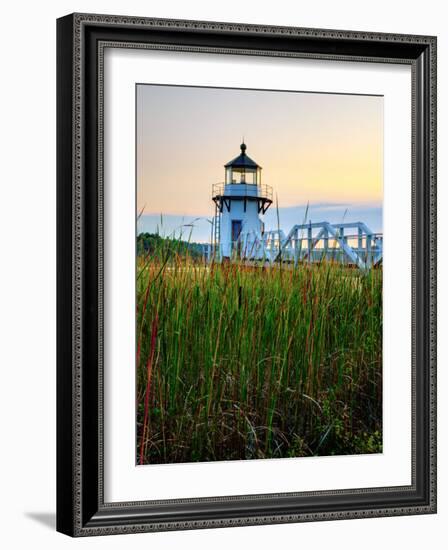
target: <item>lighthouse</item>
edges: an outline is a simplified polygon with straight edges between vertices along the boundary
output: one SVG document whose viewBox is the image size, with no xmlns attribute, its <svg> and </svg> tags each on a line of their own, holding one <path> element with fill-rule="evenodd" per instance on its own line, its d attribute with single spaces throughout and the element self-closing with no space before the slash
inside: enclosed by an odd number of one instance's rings
<svg viewBox="0 0 448 550">
<path fill-rule="evenodd" d="M 215 205 L 214 232 L 215 255 L 218 259 L 254 257 L 254 250 L 264 233 L 264 225 L 261 217 L 267 210 L 272 203 L 272 187 L 261 184 L 261 167 L 246 154 L 247 145 L 243 142 L 240 146 L 240 155 L 224 165 L 225 173 L 225 182 L 213 184 L 212 199 Z"/>
<path fill-rule="evenodd" d="M 279 262 L 285 265 L 296 266 L 300 263 L 321 263 L 326 261 L 335 262 L 356 266 L 364 272 L 382 263 L 383 233 L 374 233 L 365 223 L 358 221 L 350 221 L 339 223 L 331 223 L 327 221 L 299 223 L 293 225 L 288 233 L 279 227 L 265 230 L 263 216 L 272 203 L 272 187 L 261 183 L 261 167 L 246 154 L 247 147 L 244 141 L 240 146 L 240 154 L 225 165 L 225 181 L 212 186 L 212 197 L 215 207 L 215 213 L 212 224 L 212 242 L 205 247 L 204 258 L 208 261 L 236 260 L 241 259 L 261 265 L 274 265 Z"/>
</svg>

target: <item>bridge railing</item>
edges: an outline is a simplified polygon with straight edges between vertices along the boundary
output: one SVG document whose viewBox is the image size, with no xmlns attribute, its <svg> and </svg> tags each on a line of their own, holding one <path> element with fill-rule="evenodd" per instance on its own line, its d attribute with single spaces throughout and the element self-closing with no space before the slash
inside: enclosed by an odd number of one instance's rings
<svg viewBox="0 0 448 550">
<path fill-rule="evenodd" d="M 287 262 L 296 264 L 305 262 L 312 263 L 324 261 L 334 261 L 349 265 L 355 265 L 364 272 L 382 261 L 383 247 L 383 233 L 372 232 L 363 222 L 356 222 L 337 224 L 326 222 L 295 225 L 286 236 L 282 229 L 267 231 L 261 235 L 253 233 L 242 233 L 237 241 L 231 243 L 232 256 L 251 261 L 253 260 L 262 261 L 272 264 L 279 262 Z M 220 258 L 220 243 L 214 247 L 210 247 L 204 255 L 210 260 Z"/>
<path fill-rule="evenodd" d="M 363 270 L 368 269 L 382 260 L 383 235 L 372 231 L 362 222 L 355 222 L 336 224 L 331 224 L 327 222 L 311 223 L 305 224 L 296 224 L 286 236 L 282 230 L 275 230 L 267 232 L 261 238 L 261 248 L 269 251 L 272 262 L 281 260 L 298 262 L 303 261 L 313 262 L 320 261 L 325 258 L 343 263 L 354 264 Z"/>
</svg>

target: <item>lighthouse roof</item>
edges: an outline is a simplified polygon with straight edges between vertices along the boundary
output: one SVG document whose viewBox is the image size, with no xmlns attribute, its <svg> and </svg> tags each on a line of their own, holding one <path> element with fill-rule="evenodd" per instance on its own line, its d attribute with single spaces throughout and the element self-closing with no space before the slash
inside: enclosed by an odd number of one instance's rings
<svg viewBox="0 0 448 550">
<path fill-rule="evenodd" d="M 256 169 L 261 167 L 246 154 L 246 146 L 244 142 L 240 146 L 241 154 L 226 164 L 225 165 L 226 168 L 243 168 Z"/>
</svg>

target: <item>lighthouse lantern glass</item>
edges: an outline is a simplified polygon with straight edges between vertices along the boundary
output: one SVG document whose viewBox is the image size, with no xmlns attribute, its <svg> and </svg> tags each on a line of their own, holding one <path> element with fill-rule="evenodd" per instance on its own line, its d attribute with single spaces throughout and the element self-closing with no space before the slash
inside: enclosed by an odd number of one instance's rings
<svg viewBox="0 0 448 550">
<path fill-rule="evenodd" d="M 258 175 L 259 169 L 243 168 L 234 168 L 230 167 L 226 169 L 226 184 L 243 184 L 258 185 Z"/>
</svg>

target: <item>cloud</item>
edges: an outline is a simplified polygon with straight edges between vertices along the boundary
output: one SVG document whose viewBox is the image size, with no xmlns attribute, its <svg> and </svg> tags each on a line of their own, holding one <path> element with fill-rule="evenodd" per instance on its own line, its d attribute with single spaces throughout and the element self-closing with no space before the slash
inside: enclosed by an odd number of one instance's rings
<svg viewBox="0 0 448 550">
<path fill-rule="evenodd" d="M 209 242 L 211 230 L 211 217 L 171 214 L 144 214 L 137 220 L 137 233 L 147 232 L 152 233 L 158 233 L 163 236 L 168 237 L 175 237 L 194 242 Z"/>
<path fill-rule="evenodd" d="M 278 208 L 278 214 L 281 229 L 288 233 L 294 225 L 307 223 L 311 221 L 315 223 L 324 221 L 334 224 L 346 222 L 364 222 L 373 232 L 382 232 L 383 228 L 382 214 L 382 205 L 377 203 L 355 203 L 318 202 L 307 204 L 299 204 L 292 206 Z M 143 232 L 158 233 L 164 236 L 174 236 L 197 242 L 210 242 L 211 234 L 211 221 L 213 213 L 211 208 L 209 216 L 191 215 L 182 215 L 170 213 L 165 214 L 142 214 L 137 223 L 137 233 Z M 266 230 L 276 229 L 278 225 L 276 206 L 272 205 L 264 217 Z"/>
<path fill-rule="evenodd" d="M 324 202 L 318 202 L 309 204 L 299 204 L 295 206 L 287 207 L 279 207 L 278 211 L 281 228 L 287 233 L 294 225 L 307 223 L 312 220 L 313 223 L 326 221 L 333 224 L 348 222 L 356 222 L 360 221 L 364 223 L 374 232 L 382 232 L 382 205 L 377 203 L 363 203 L 359 204 Z M 278 224 L 277 217 L 277 209 L 272 205 L 265 215 L 265 221 L 266 229 L 272 228 L 276 228 Z"/>
</svg>

